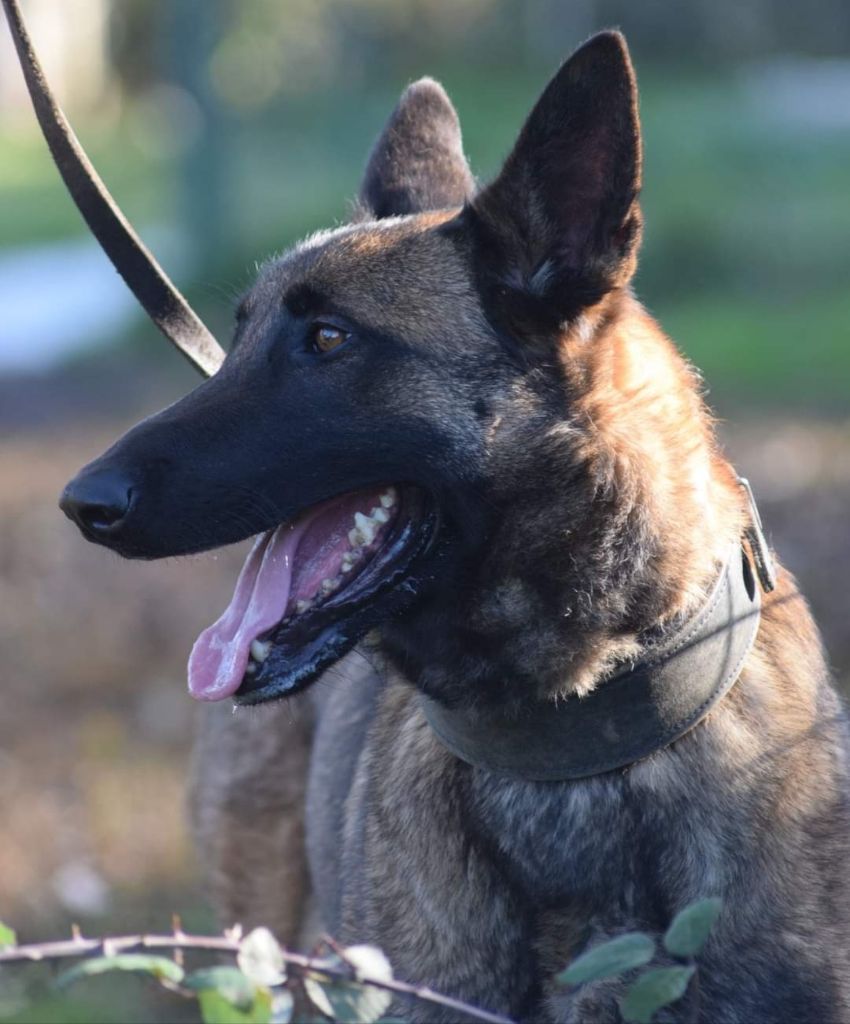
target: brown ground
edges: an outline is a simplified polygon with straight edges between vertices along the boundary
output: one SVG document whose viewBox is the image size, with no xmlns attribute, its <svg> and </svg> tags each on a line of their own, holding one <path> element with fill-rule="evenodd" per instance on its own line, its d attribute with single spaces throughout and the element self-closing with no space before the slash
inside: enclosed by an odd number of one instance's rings
<svg viewBox="0 0 850 1024">
<path fill-rule="evenodd" d="M 112 416 L 95 425 L 26 428 L 0 435 L 0 633 L 3 709 L 0 725 L 0 814 L 3 852 L 0 879 L 0 918 L 17 925 L 23 937 L 46 937 L 79 919 L 90 928 L 166 926 L 170 909 L 183 911 L 189 924 L 205 922 L 184 821 L 183 786 L 192 729 L 192 705 L 185 693 L 185 663 L 193 638 L 227 603 L 244 549 L 168 563 L 128 563 L 85 542 L 55 508 L 56 496 L 74 471 L 113 440 L 123 425 Z M 725 429 L 729 451 L 756 488 L 767 530 L 786 564 L 799 575 L 825 633 L 832 661 L 844 683 L 850 682 L 850 589 L 844 583 L 850 568 L 850 532 L 846 526 L 850 495 L 850 423 L 776 419 Z"/>
</svg>

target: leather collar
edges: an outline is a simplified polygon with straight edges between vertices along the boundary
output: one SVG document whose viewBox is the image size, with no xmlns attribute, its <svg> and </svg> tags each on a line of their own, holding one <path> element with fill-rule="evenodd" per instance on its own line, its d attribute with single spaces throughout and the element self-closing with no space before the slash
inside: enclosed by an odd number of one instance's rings
<svg viewBox="0 0 850 1024">
<path fill-rule="evenodd" d="M 755 640 L 760 620 L 760 593 L 746 549 L 736 541 L 704 605 L 676 631 L 650 650 L 639 663 L 608 680 L 584 697 L 572 696 L 558 702 L 541 702 L 510 717 L 503 709 L 449 708 L 422 695 L 422 705 L 429 724 L 442 743 L 460 759 L 472 765 L 517 778 L 538 781 L 559 781 L 582 778 L 626 767 L 669 745 L 694 727 L 732 687 Z M 757 563 L 758 576 L 767 591 L 762 572 Z"/>
</svg>

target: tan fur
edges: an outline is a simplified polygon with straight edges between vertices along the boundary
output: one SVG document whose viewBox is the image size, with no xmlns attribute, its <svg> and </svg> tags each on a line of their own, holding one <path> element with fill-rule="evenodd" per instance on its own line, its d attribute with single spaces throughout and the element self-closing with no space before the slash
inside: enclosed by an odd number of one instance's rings
<svg viewBox="0 0 850 1024">
<path fill-rule="evenodd" d="M 442 746 L 423 715 L 422 694 L 451 706 L 496 705 L 507 712 L 604 687 L 612 674 L 703 603 L 732 544 L 741 542 L 750 511 L 735 471 L 719 448 L 697 374 L 629 290 L 639 236 L 640 153 L 633 76 L 621 37 L 606 33 L 565 66 L 541 98 L 501 176 L 457 212 L 368 220 L 317 237 L 262 271 L 236 354 L 237 362 L 267 351 L 280 308 L 308 295 L 320 320 L 326 310 L 345 318 L 374 360 L 356 377 L 357 354 L 347 364 L 358 387 L 351 419 L 368 419 L 376 446 L 391 433 L 415 481 L 438 495 L 457 543 L 417 602 L 381 623 L 363 658 L 353 653 L 310 694 L 317 721 L 311 752 L 284 710 L 211 718 L 197 758 L 195 816 L 224 916 L 262 917 L 264 894 L 276 894 L 265 919 L 288 938 L 304 899 L 301 818 L 282 826 L 307 778 L 306 846 L 323 925 L 345 943 L 368 942 L 384 948 L 398 976 L 534 1024 L 614 1024 L 624 983 L 606 979 L 566 990 L 553 977 L 568 960 L 598 942 L 637 928 L 660 940 L 673 915 L 696 898 L 719 894 L 725 909 L 700 960 L 700 977 L 665 1019 L 713 1024 L 850 1020 L 850 817 L 847 722 L 828 676 L 816 628 L 792 578 L 780 568 L 777 590 L 766 598 L 756 642 L 731 692 L 683 737 L 624 769 L 557 783 L 530 782 L 464 763 Z M 390 1012 L 413 1021 L 453 1021 L 433 1007 L 397 1005 Z M 450 191 L 455 208 L 466 196 L 468 174 Z"/>
<path fill-rule="evenodd" d="M 322 924 L 342 942 L 378 944 L 400 977 L 533 1024 L 615 1024 L 622 978 L 563 988 L 554 977 L 565 961 L 598 942 L 638 928 L 660 941 L 673 915 L 699 897 L 720 896 L 724 907 L 699 960 L 699 975 L 664 1020 L 705 1024 L 846 1023 L 850 1018 L 850 733 L 807 608 L 786 572 L 765 604 L 755 643 L 729 693 L 684 736 L 620 769 L 545 783 L 467 763 L 442 746 L 423 711 L 424 698 L 471 717 L 483 707 L 506 719 L 604 686 L 633 659 L 654 655 L 705 599 L 732 545 L 741 544 L 749 510 L 734 470 L 719 450 L 696 374 L 630 292 L 640 234 L 641 148 L 635 77 L 622 35 L 604 31 L 587 42 L 561 67 L 539 98 L 498 178 L 477 192 L 463 154 L 457 118 L 442 88 L 425 79 L 407 89 L 368 161 L 356 223 L 318 234 L 265 266 L 238 314 L 233 347 L 219 372 L 179 402 L 137 426 L 68 484 L 61 505 L 89 537 L 128 557 L 163 557 L 217 547 L 279 526 L 329 498 L 393 481 L 402 497 L 385 544 L 335 597 L 271 628 L 267 655 L 240 678 L 203 664 L 191 680 L 202 699 L 231 695 L 241 705 L 273 700 L 311 686 L 308 699 L 251 710 L 205 709 L 193 770 L 193 823 L 222 923 L 266 924 L 291 943 L 306 906 L 309 876 Z M 454 1024 L 456 1015 L 419 1003 L 391 1007 L 390 1016 Z M 315 340 L 330 324 L 343 342 L 328 353 Z"/>
</svg>

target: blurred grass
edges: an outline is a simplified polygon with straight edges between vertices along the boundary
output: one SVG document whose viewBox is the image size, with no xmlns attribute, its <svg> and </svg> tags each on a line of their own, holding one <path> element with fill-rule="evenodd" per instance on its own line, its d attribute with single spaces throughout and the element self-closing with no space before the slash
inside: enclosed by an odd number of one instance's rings
<svg viewBox="0 0 850 1024">
<path fill-rule="evenodd" d="M 0 229 L 0 248 L 37 244 L 86 234 L 87 228 L 65 189 L 40 136 L 9 131 L 0 126 L 0 202 L 4 211 Z M 108 132 L 81 130 L 84 145 L 94 159 L 98 171 L 118 197 L 133 221 L 166 220 L 170 213 L 168 178 L 163 167 L 148 156 L 129 138 L 127 132 L 119 126 Z"/>
<path fill-rule="evenodd" d="M 70 991 L 56 991 L 51 988 L 48 975 L 43 970 L 37 979 L 32 979 L 33 971 L 17 971 L 18 980 L 26 984 L 26 997 L 22 991 L 20 1001 L 27 1004 L 7 1015 L 2 1013 L 2 1002 L 0 1002 L 0 1016 L 5 1024 L 149 1024 L 154 1021 L 176 1024 L 200 1021 L 197 1004 L 168 994 L 151 981 L 126 975 L 120 978 L 107 976 L 90 979 Z M 8 999 L 7 1006 L 15 1005 Z"/>
<path fill-rule="evenodd" d="M 750 402 L 758 406 L 809 408 L 821 415 L 846 414 L 850 395 L 850 347 L 847 330 L 850 323 L 850 293 L 838 289 L 819 295 L 775 299 L 709 295 L 659 305 L 657 311 L 666 330 L 700 367 L 711 398 L 721 394 L 723 407 L 735 406 L 736 411 Z"/>
<path fill-rule="evenodd" d="M 850 134 L 807 133 L 764 117 L 740 73 L 716 76 L 653 68 L 641 77 L 646 159 L 644 201 L 647 229 L 636 290 L 706 376 L 714 394 L 758 405 L 846 406 L 846 380 L 850 378 L 850 346 L 846 343 L 850 298 L 846 284 L 850 205 L 846 168 L 850 162 Z M 227 197 L 220 212 L 226 244 L 188 292 L 212 322 L 226 333 L 231 299 L 250 283 L 256 263 L 309 231 L 343 220 L 369 148 L 405 81 L 375 81 L 354 96 L 334 90 L 281 100 L 264 111 L 227 120 Z M 454 64 L 410 70 L 410 79 L 428 71 L 443 80 L 458 107 L 473 168 L 483 179 L 494 173 L 546 78 L 546 72 Z M 0 200 L 6 213 L 0 245 L 21 244 L 82 233 L 83 227 L 37 137 L 10 139 L 0 134 L 0 147 L 8 154 L 0 169 Z M 112 131 L 77 127 L 107 183 L 137 226 L 171 220 L 180 208 L 175 164 L 157 160 L 131 109 Z"/>
</svg>

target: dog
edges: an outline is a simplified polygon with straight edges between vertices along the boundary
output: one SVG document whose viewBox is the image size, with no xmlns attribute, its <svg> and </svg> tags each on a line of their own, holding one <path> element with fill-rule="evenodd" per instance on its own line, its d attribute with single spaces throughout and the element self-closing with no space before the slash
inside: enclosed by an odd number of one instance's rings
<svg viewBox="0 0 850 1024">
<path fill-rule="evenodd" d="M 257 536 L 226 612 L 197 641 L 190 660 L 189 690 L 209 706 L 193 765 L 193 818 L 220 911 L 226 919 L 269 924 L 289 942 L 305 916 L 310 877 L 321 926 L 344 943 L 367 942 L 382 948 L 398 976 L 522 1021 L 619 1022 L 617 978 L 559 987 L 554 977 L 572 958 L 606 939 L 637 929 L 659 937 L 678 910 L 699 897 L 719 896 L 723 911 L 699 962 L 699 983 L 664 1011 L 668 1020 L 751 1023 L 850 1020 L 850 825 L 847 722 L 829 678 L 816 627 L 791 575 L 771 565 L 748 492 L 719 448 L 697 376 L 631 291 L 641 233 L 641 145 L 635 76 L 623 36 L 610 30 L 593 36 L 562 65 L 539 98 L 496 180 L 478 188 L 464 158 L 457 117 L 442 87 L 427 78 L 407 88 L 370 156 L 351 222 L 315 235 L 265 266 L 239 307 L 232 347 L 220 371 L 170 408 L 138 425 L 67 485 L 60 504 L 87 538 L 133 559 L 182 555 Z M 403 1004 L 392 1013 L 414 1021 L 452 1020 L 440 1007 Z"/>
</svg>

